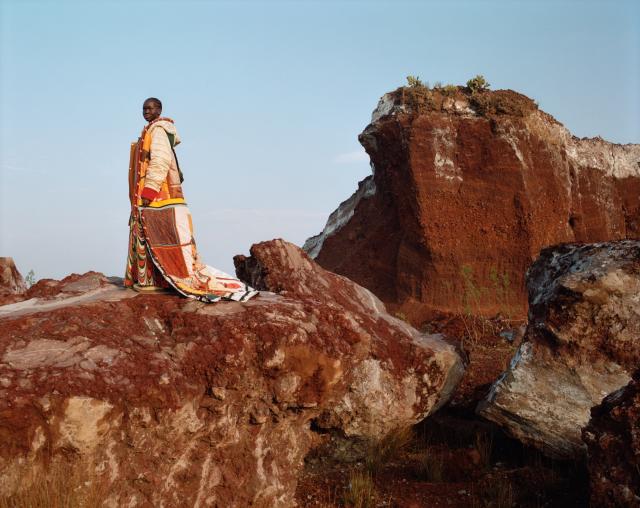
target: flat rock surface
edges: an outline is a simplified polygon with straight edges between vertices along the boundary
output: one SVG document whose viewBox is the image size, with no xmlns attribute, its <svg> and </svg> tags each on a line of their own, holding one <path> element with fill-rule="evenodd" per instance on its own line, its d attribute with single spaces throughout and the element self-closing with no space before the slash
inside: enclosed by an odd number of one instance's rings
<svg viewBox="0 0 640 508">
<path fill-rule="evenodd" d="M 529 303 L 529 323 L 522 343 L 505 374 L 494 384 L 486 400 L 478 406 L 479 414 L 497 423 L 523 442 L 534 445 L 552 457 L 571 458 L 584 456 L 586 448 L 581 438 L 581 429 L 588 423 L 591 408 L 599 404 L 604 397 L 626 385 L 640 362 L 640 241 L 625 241 L 591 244 L 568 244 L 543 250 L 540 257 L 531 267 L 528 273 Z"/>
<path fill-rule="evenodd" d="M 251 257 L 238 258 L 238 274 L 256 282 L 262 294 L 246 303 L 224 302 L 208 305 L 174 295 L 139 295 L 121 288 L 118 281 L 93 273 L 57 281 L 41 281 L 27 299 L 0 308 L 0 492 L 11 492 L 19 478 L 16 467 L 37 467 L 52 458 L 82 458 L 92 476 L 108 484 L 107 506 L 293 506 L 297 478 L 306 455 L 318 440 L 316 430 L 333 429 L 350 436 L 380 436 L 396 427 L 416 423 L 447 401 L 463 371 L 457 352 L 437 335 L 424 335 L 387 313 L 379 300 L 365 289 L 340 276 L 324 271 L 299 249 L 281 240 L 254 245 Z"/>
</svg>

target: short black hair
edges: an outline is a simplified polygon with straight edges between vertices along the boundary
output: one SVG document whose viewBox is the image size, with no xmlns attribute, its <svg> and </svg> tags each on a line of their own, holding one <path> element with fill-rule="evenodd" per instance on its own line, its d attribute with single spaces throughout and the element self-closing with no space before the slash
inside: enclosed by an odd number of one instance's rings
<svg viewBox="0 0 640 508">
<path fill-rule="evenodd" d="M 155 104 L 162 110 L 162 102 L 158 99 L 154 97 L 149 97 L 151 98 L 148 98 L 144 101 L 145 103 L 149 101 L 153 102 Z"/>
</svg>

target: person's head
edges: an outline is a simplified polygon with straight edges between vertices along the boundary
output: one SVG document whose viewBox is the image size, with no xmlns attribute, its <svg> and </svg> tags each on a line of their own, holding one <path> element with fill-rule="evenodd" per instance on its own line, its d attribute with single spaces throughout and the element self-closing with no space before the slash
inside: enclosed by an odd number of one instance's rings
<svg viewBox="0 0 640 508">
<path fill-rule="evenodd" d="M 143 117 L 147 122 L 151 122 L 155 120 L 160 117 L 162 110 L 162 104 L 160 100 L 156 98 L 152 97 L 145 100 L 143 104 Z"/>
</svg>

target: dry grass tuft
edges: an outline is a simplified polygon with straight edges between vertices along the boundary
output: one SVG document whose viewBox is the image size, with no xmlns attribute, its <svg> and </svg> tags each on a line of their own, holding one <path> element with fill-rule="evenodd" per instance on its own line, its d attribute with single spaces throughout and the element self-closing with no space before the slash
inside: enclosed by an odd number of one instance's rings
<svg viewBox="0 0 640 508">
<path fill-rule="evenodd" d="M 16 479 L 17 488 L 11 494 L 0 496 L 0 508 L 96 508 L 101 506 L 107 493 L 107 484 L 101 479 L 91 475 L 92 468 L 80 462 L 72 464 L 60 461 L 52 462 L 45 470 L 38 468 L 22 466 L 12 472 Z"/>
<path fill-rule="evenodd" d="M 344 494 L 344 502 L 345 506 L 356 508 L 375 508 L 377 496 L 373 479 L 369 473 L 356 471 L 351 473 L 348 487 Z"/>
<path fill-rule="evenodd" d="M 513 486 L 511 482 L 508 478 L 497 478 L 484 483 L 481 491 L 472 490 L 471 501 L 471 508 L 513 508 L 515 505 L 515 496 Z"/>
<path fill-rule="evenodd" d="M 444 467 L 444 461 L 442 457 L 435 453 L 433 449 L 427 448 L 424 452 L 419 464 L 418 474 L 420 479 L 429 482 L 441 482 L 445 480 Z"/>
<path fill-rule="evenodd" d="M 387 464 L 400 457 L 403 452 L 409 447 L 414 438 L 412 427 L 399 427 L 388 432 L 384 437 L 377 441 L 372 441 L 367 448 L 365 459 L 365 465 L 368 472 L 373 475 L 378 474 Z"/>
<path fill-rule="evenodd" d="M 480 465 L 486 470 L 490 469 L 491 464 L 491 460 L 493 452 L 493 435 L 490 433 L 482 432 L 478 432 L 475 437 L 475 447 L 479 455 L 480 459 Z"/>
</svg>

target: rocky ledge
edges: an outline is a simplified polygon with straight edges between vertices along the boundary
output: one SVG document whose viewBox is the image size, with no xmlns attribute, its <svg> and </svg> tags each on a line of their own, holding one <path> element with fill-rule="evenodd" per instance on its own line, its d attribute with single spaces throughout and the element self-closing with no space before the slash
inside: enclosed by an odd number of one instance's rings
<svg viewBox="0 0 640 508">
<path fill-rule="evenodd" d="M 253 245 L 250 257 L 236 257 L 237 273 L 262 291 L 258 297 L 244 304 L 230 302 L 207 305 L 173 295 L 140 295 L 122 288 L 119 281 L 94 273 L 71 277 L 61 282 L 43 281 L 29 290 L 25 300 L 0 307 L 0 494 L 15 490 L 20 468 L 36 469 L 55 459 L 86 464 L 92 478 L 108 484 L 105 506 L 293 506 L 296 480 L 305 456 L 318 440 L 317 431 L 332 429 L 345 435 L 378 437 L 391 429 L 419 421 L 445 403 L 464 370 L 459 356 L 440 336 L 422 334 L 386 312 L 383 304 L 371 292 L 340 276 L 325 271 L 297 247 L 280 240 Z"/>
<path fill-rule="evenodd" d="M 603 398 L 626 385 L 640 362 L 640 241 L 628 240 L 616 242 L 582 245 L 568 244 L 543 250 L 540 257 L 528 270 L 529 321 L 523 342 L 506 372 L 493 386 L 486 400 L 479 405 L 478 413 L 497 423 L 523 442 L 537 447 L 550 456 L 564 458 L 584 458 L 586 450 L 580 431 L 589 421 L 591 408 L 599 404 Z"/>
</svg>

